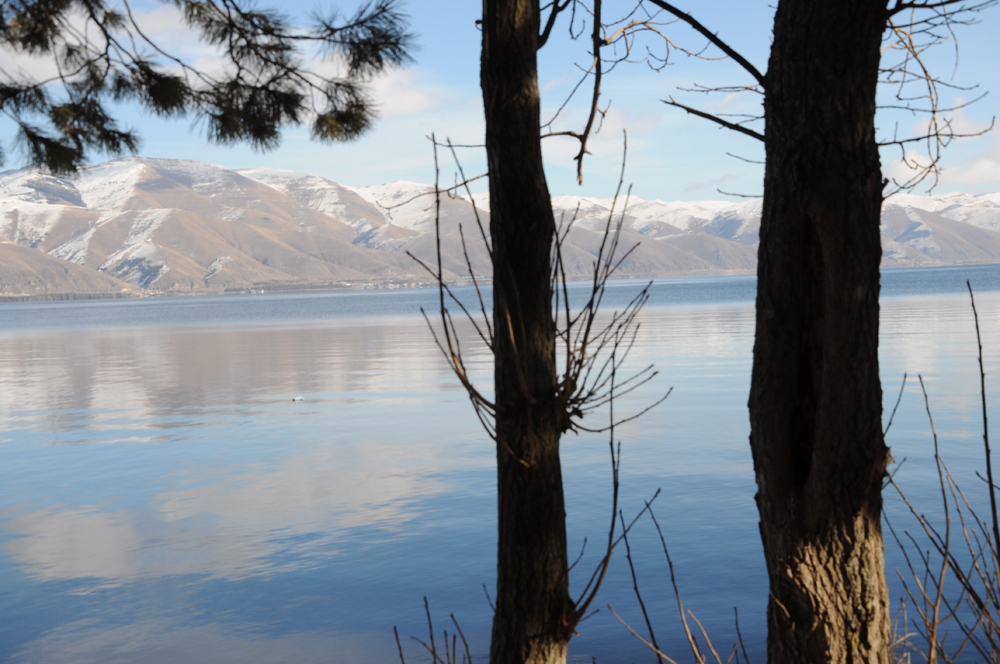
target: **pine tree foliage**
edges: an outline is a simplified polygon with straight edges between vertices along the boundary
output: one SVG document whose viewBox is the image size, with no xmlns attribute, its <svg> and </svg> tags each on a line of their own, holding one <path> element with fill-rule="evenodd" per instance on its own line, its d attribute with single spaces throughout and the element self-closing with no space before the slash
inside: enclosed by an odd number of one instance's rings
<svg viewBox="0 0 1000 664">
<path fill-rule="evenodd" d="M 203 71 L 145 33 L 129 0 L 0 0 L 0 47 L 8 53 L 36 57 L 56 65 L 54 76 L 39 79 L 0 64 L 0 111 L 18 127 L 15 140 L 31 163 L 59 173 L 73 172 L 94 150 L 115 155 L 138 149 L 139 138 L 134 130 L 121 128 L 111 112 L 118 102 L 136 102 L 153 114 L 163 116 L 191 116 L 204 124 L 209 139 L 224 144 L 246 142 L 263 151 L 278 146 L 281 126 L 309 123 L 316 140 L 349 141 L 369 130 L 377 112 L 364 87 L 377 72 L 408 62 L 412 39 L 397 0 L 372 0 L 350 16 L 313 14 L 308 27 L 296 27 L 279 11 L 259 8 L 245 0 L 169 0 L 204 43 L 217 48 L 225 65 L 211 72 Z M 324 75 L 309 66 L 317 57 L 334 61 L 338 75 Z"/>
</svg>

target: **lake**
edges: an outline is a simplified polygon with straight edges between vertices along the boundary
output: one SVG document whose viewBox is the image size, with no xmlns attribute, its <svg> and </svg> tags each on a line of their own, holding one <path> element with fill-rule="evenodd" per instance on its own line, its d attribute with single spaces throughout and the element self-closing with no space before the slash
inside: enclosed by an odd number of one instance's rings
<svg viewBox="0 0 1000 664">
<path fill-rule="evenodd" d="M 422 597 L 427 596 L 439 635 L 455 614 L 479 663 L 487 660 L 495 566 L 495 452 L 418 312 L 437 310 L 436 290 L 399 290 L 104 301 L 0 304 L 0 661 L 37 663 L 398 662 L 392 628 L 398 626 L 410 662 L 426 661 L 409 635 L 427 638 Z M 684 601 L 727 653 L 735 638 L 733 606 L 752 661 L 763 662 L 767 582 L 757 527 L 746 408 L 754 330 L 754 277 L 714 277 L 655 281 L 629 365 L 633 371 L 653 362 L 660 374 L 616 405 L 616 413 L 636 412 L 674 387 L 667 402 L 615 432 L 622 445 L 620 506 L 628 519 L 660 488 L 654 509 L 666 535 Z M 973 473 L 983 465 L 975 331 L 964 280 L 976 288 L 989 394 L 1000 399 L 1000 266 L 885 271 L 883 276 L 881 361 L 887 420 L 905 371 L 911 376 L 887 441 L 901 466 L 895 479 L 924 510 L 936 507 L 931 436 L 915 374 L 924 375 L 945 459 L 967 491 L 982 493 Z M 571 559 L 590 541 L 572 577 L 577 593 L 597 563 L 610 518 L 611 478 L 607 436 L 565 437 L 563 451 Z M 638 629 L 642 622 L 623 552 L 617 552 L 593 617 L 582 623 L 569 649 L 572 662 L 651 662 L 656 660 L 622 628 L 606 608 L 609 603 Z M 642 592 L 664 650 L 687 658 L 666 564 L 652 522 L 643 518 L 629 537 Z M 468 336 L 462 345 L 476 381 L 489 385 L 492 358 Z M 625 281 L 609 286 L 608 308 L 621 307 L 644 284 Z M 914 528 L 898 498 L 887 493 L 886 510 L 897 530 Z M 902 561 L 894 544 L 886 542 L 894 602 L 902 593 L 892 571 Z"/>
</svg>

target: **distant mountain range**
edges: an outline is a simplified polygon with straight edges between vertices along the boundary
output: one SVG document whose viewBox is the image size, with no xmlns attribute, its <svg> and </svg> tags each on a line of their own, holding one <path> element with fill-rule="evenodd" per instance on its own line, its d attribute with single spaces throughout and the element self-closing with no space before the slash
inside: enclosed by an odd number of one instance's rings
<svg viewBox="0 0 1000 664">
<path fill-rule="evenodd" d="M 407 254 L 432 264 L 435 260 L 435 200 L 428 185 L 402 181 L 360 188 L 344 186 L 316 176 L 267 168 L 232 170 L 201 162 L 128 157 L 88 167 L 75 177 L 57 177 L 28 168 L 0 173 L 0 296 L 180 293 L 410 285 L 431 283 L 428 273 Z M 621 266 L 621 277 L 649 277 L 746 272 L 755 269 L 761 201 L 662 202 L 631 198 L 622 220 L 621 247 L 639 246 Z M 884 267 L 899 267 L 1000 262 L 1000 194 L 948 194 L 931 198 L 899 194 L 884 204 L 881 229 Z M 491 266 L 475 218 L 489 232 L 488 194 L 440 199 L 441 252 L 446 279 L 456 281 L 467 275 L 462 235 L 474 273 L 488 278 Z M 612 200 L 563 195 L 552 199 L 557 220 L 575 220 L 563 248 L 568 276 L 582 278 L 589 274 L 611 211 Z M 619 221 L 624 201 L 619 198 L 613 219 Z"/>
</svg>

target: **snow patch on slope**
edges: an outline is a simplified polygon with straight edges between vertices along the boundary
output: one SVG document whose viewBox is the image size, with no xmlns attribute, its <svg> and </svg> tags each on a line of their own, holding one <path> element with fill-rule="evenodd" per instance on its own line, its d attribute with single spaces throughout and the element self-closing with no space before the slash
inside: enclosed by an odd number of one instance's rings
<svg viewBox="0 0 1000 664">
<path fill-rule="evenodd" d="M 390 224 L 411 230 L 419 230 L 426 225 L 428 219 L 434 220 L 435 199 L 432 186 L 408 181 L 395 181 L 386 184 L 363 187 L 355 189 L 346 187 L 344 189 L 352 190 L 379 210 Z"/>
<path fill-rule="evenodd" d="M 251 169 L 242 169 L 236 172 L 251 180 L 270 187 L 315 211 L 348 224 L 360 235 L 386 223 L 385 217 L 380 209 L 351 188 L 337 184 L 324 178 L 287 170 L 262 167 Z"/>
<path fill-rule="evenodd" d="M 393 232 L 393 227 L 387 224 L 383 226 L 371 229 L 357 237 L 353 244 L 364 247 L 392 253 L 397 253 L 404 249 L 405 246 L 413 240 L 416 235 L 408 235 L 401 237 L 398 236 L 399 231 Z"/>
<path fill-rule="evenodd" d="M 966 223 L 989 230 L 1000 232 L 1000 193 L 992 193 L 973 195 L 958 192 L 929 197 L 907 194 L 897 194 L 887 199 L 883 206 L 883 211 L 895 209 L 900 209 L 909 218 L 919 221 L 919 216 L 913 213 L 914 210 L 934 212 L 950 220 Z"/>
<path fill-rule="evenodd" d="M 173 211 L 169 209 L 138 212 L 135 220 L 127 238 L 120 249 L 109 256 L 98 269 L 103 272 L 111 274 L 121 279 L 145 288 L 169 270 L 160 257 L 159 249 L 151 240 L 152 234 Z"/>
<path fill-rule="evenodd" d="M 236 172 L 219 165 L 190 160 L 163 159 L 153 162 L 153 167 L 162 174 L 166 175 L 187 187 L 200 194 L 209 195 L 229 189 L 238 189 L 243 178 Z"/>
<path fill-rule="evenodd" d="M 245 209 L 223 206 L 218 215 L 220 219 L 227 221 L 237 221 L 245 216 Z"/>
<path fill-rule="evenodd" d="M 87 207 L 94 209 L 121 209 L 128 200 L 132 198 L 137 187 L 146 177 L 154 172 L 174 180 L 197 193 L 209 195 L 238 187 L 241 176 L 222 166 L 190 160 L 160 159 L 148 159 L 136 157 L 126 157 L 81 169 L 76 184 Z"/>
<path fill-rule="evenodd" d="M 84 203 L 73 183 L 67 178 L 44 173 L 32 168 L 26 168 L 5 173 L 0 178 L 0 205 L 7 206 L 21 202 L 51 205 L 70 205 L 84 208 Z"/>
<path fill-rule="evenodd" d="M 232 261 L 231 256 L 219 256 L 209 265 L 208 272 L 203 280 L 207 283 L 209 279 L 219 273 L 226 265 Z"/>
<path fill-rule="evenodd" d="M 269 167 L 257 167 L 248 169 L 237 169 L 235 172 L 249 179 L 259 183 L 274 187 L 285 185 L 290 182 L 316 177 L 303 173 L 291 170 L 271 168 Z"/>
<path fill-rule="evenodd" d="M 119 259 L 117 264 L 111 265 L 107 262 L 101 267 L 101 271 L 112 275 L 122 280 L 139 286 L 143 288 L 148 288 L 156 281 L 168 273 L 170 268 L 164 263 L 160 255 L 159 248 L 151 243 L 145 243 L 134 247 L 122 252 L 117 252 Z"/>
<path fill-rule="evenodd" d="M 686 201 L 668 202 L 621 196 L 617 201 L 610 198 L 593 198 L 563 195 L 553 198 L 553 206 L 557 219 L 569 220 L 576 216 L 575 226 L 595 231 L 604 230 L 610 217 L 614 224 L 624 217 L 623 228 L 654 239 L 665 239 L 679 234 L 702 232 L 751 245 L 757 242 L 762 202 L 758 199 L 743 202 L 711 201 Z"/>
<path fill-rule="evenodd" d="M 9 205 L 6 200 L 0 207 L 0 214 L 3 218 L 0 222 L 0 231 L 12 241 L 25 246 L 36 247 L 59 221 L 68 206 L 58 205 L 49 205 L 32 202 L 19 202 Z"/>
<path fill-rule="evenodd" d="M 48 252 L 52 256 L 80 265 L 83 265 L 87 255 L 90 241 L 97 228 L 96 224 L 85 232 L 77 236 Z"/>
<path fill-rule="evenodd" d="M 120 209 L 127 200 L 132 197 L 135 187 L 146 167 L 142 160 L 135 158 L 126 158 L 86 167 L 80 170 L 76 185 L 86 206 L 92 209 Z"/>
</svg>

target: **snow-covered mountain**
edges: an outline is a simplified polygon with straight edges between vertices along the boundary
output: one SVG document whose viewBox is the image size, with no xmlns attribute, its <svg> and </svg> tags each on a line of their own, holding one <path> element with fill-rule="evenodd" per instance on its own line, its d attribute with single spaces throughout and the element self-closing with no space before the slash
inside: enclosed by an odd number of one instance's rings
<svg viewBox="0 0 1000 664">
<path fill-rule="evenodd" d="M 0 294 L 75 293 L 122 291 L 210 291 L 250 288 L 300 288 L 351 283 L 429 282 L 426 272 L 409 255 L 431 263 L 436 255 L 435 226 L 440 230 L 443 263 L 447 279 L 459 279 L 467 272 L 462 240 L 475 273 L 488 276 L 491 266 L 476 222 L 489 231 L 488 195 L 441 198 L 439 211 L 429 185 L 401 181 L 353 189 L 313 175 L 267 168 L 234 170 L 194 161 L 148 159 L 131 157 L 87 167 L 76 177 L 57 177 L 30 168 L 0 173 Z M 622 248 L 640 244 L 621 268 L 621 277 L 647 277 L 754 270 L 762 202 L 628 200 L 557 196 L 552 201 L 558 223 L 573 224 L 563 251 L 569 275 L 583 277 L 590 272 L 605 227 L 621 223 Z M 900 194 L 885 202 L 881 227 L 885 266 L 902 266 L 1000 262 L 1000 194 L 949 194 L 932 198 Z"/>
</svg>

